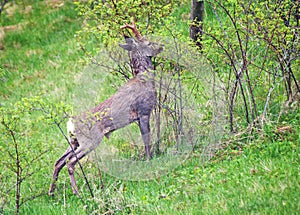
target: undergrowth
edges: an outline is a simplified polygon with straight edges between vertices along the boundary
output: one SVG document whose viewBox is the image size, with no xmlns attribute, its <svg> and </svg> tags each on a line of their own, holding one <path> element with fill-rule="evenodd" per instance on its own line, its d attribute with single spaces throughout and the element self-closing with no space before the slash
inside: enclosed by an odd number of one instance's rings
<svg viewBox="0 0 300 215">
<path fill-rule="evenodd" d="M 80 171 L 76 174 L 80 191 L 79 198 L 71 193 L 67 171 L 61 173 L 54 198 L 46 195 L 51 179 L 53 162 L 66 148 L 66 143 L 57 128 L 40 124 L 26 124 L 33 130 L 25 129 L 19 133 L 23 144 L 21 149 L 27 152 L 37 152 L 32 147 L 41 148 L 47 150 L 42 162 L 33 168 L 34 175 L 25 176 L 22 197 L 33 196 L 23 203 L 19 214 L 209 214 L 297 214 L 300 209 L 300 180 L 299 175 L 300 155 L 300 119 L 299 106 L 291 110 L 273 116 L 272 121 L 267 122 L 258 130 L 252 130 L 224 137 L 222 146 L 214 152 L 211 159 L 204 161 L 200 148 L 196 149 L 185 162 L 166 174 L 159 175 L 154 180 L 134 181 L 121 180 L 104 173 L 88 158 L 83 161 L 83 165 L 95 196 L 91 198 Z M 77 74 L 83 67 L 81 61 L 84 55 L 74 37 L 75 33 L 81 28 L 82 22 L 78 17 L 74 4 L 70 1 L 30 1 L 14 5 L 14 11 L 4 11 L 0 18 L 1 26 L 10 26 L 9 30 L 1 28 L 6 36 L 0 38 L 0 107 L 11 108 L 22 98 L 39 95 L 52 98 L 55 102 L 59 101 L 70 103 L 74 97 L 73 86 Z M 5 162 L 12 160 L 8 151 L 2 151 L 8 144 L 0 137 L 0 146 L 2 158 L 0 169 L 0 214 L 11 214 L 15 212 L 14 194 L 10 190 L 15 172 L 9 172 Z M 188 5 L 176 12 L 177 19 L 187 19 Z M 28 120 L 36 117 L 25 114 Z M 25 126 L 27 121 L 19 123 Z M 180 22 L 183 28 L 187 27 Z"/>
</svg>

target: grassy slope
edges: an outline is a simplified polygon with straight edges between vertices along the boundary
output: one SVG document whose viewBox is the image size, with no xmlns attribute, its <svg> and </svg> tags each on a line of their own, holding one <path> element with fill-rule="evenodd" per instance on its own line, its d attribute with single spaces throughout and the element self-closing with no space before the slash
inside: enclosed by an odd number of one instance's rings
<svg viewBox="0 0 300 215">
<path fill-rule="evenodd" d="M 242 151 L 228 150 L 220 157 L 204 165 L 200 161 L 200 157 L 196 155 L 174 171 L 156 180 L 145 182 L 135 182 L 121 181 L 107 176 L 103 178 L 106 184 L 104 195 L 100 189 L 95 188 L 96 199 L 90 199 L 86 186 L 81 200 L 69 193 L 69 185 L 62 184 L 54 199 L 44 197 L 25 205 L 23 209 L 26 214 L 59 214 L 63 212 L 70 214 L 89 214 L 93 211 L 104 212 L 108 210 L 121 213 L 146 214 L 246 214 L 250 213 L 257 214 L 297 214 L 300 208 L 299 201 L 300 184 L 299 179 L 299 147 L 291 140 L 271 141 L 266 137 L 265 142 L 255 142 L 246 147 Z M 95 178 L 96 185 L 99 179 Z M 65 185 L 68 190 L 64 191 Z M 90 180 L 94 176 L 90 175 Z M 78 183 L 83 184 L 82 180 Z"/>
<path fill-rule="evenodd" d="M 82 186 L 82 199 L 73 196 L 70 192 L 67 176 L 62 174 L 60 180 L 57 195 L 53 198 L 43 196 L 33 201 L 29 201 L 22 206 L 21 214 L 89 214 L 93 211 L 103 211 L 110 210 L 121 213 L 148 214 L 242 214 L 248 213 L 277 214 L 295 214 L 300 211 L 299 154 L 299 125 L 294 121 L 294 133 L 281 137 L 267 136 L 258 141 L 254 141 L 240 151 L 235 147 L 222 153 L 215 159 L 203 165 L 197 153 L 174 171 L 156 180 L 145 182 L 135 182 L 121 181 L 108 176 L 103 176 L 106 184 L 104 193 L 95 185 L 99 184 L 95 168 L 87 169 L 90 180 L 94 182 L 95 199 L 90 199 L 86 187 Z M 78 62 L 82 57 L 76 46 L 76 42 L 73 35 L 81 26 L 71 3 L 66 2 L 64 6 L 58 8 L 46 5 L 42 2 L 35 2 L 31 4 L 34 9 L 27 14 L 22 13 L 22 4 L 12 17 L 8 17 L 4 14 L 0 17 L 2 26 L 21 24 L 22 30 L 6 32 L 6 36 L 3 42 L 6 49 L 0 51 L 0 66 L 4 74 L 0 81 L 0 103 L 6 105 L 17 101 L 22 97 L 41 93 L 67 100 L 73 77 L 81 68 Z M 11 213 L 13 206 L 5 209 L 6 214 Z M 84 180 L 80 179 L 78 183 L 84 185 Z"/>
<path fill-rule="evenodd" d="M 62 95 L 69 86 L 67 81 L 73 76 L 76 71 L 76 67 L 80 54 L 76 46 L 76 42 L 74 38 L 74 32 L 80 28 L 80 23 L 77 19 L 76 13 L 73 8 L 72 3 L 68 2 L 63 7 L 59 8 L 52 5 L 46 5 L 43 1 L 39 2 L 33 1 L 31 10 L 26 14 L 23 13 L 24 10 L 23 5 L 18 5 L 13 15 L 9 17 L 5 16 L 5 11 L 1 18 L 1 25 L 14 27 L 19 25 L 21 29 L 6 31 L 6 35 L 3 42 L 5 50 L 1 50 L 1 55 L 0 60 L 1 70 L 5 72 L 4 78 L 1 82 L 0 95 L 4 103 L 8 100 L 11 102 L 15 101 L 24 96 L 36 95 L 39 93 L 51 93 L 57 96 Z"/>
</svg>

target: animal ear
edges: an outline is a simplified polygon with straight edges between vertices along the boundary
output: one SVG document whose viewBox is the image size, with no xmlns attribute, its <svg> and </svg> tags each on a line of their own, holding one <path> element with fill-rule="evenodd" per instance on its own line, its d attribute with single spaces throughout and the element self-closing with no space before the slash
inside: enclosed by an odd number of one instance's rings
<svg viewBox="0 0 300 215">
<path fill-rule="evenodd" d="M 125 37 L 126 44 L 119 44 L 120 47 L 128 51 L 132 51 L 133 47 L 133 45 L 135 42 L 135 40 L 133 38 L 129 37 Z"/>
<path fill-rule="evenodd" d="M 135 42 L 134 38 L 126 36 L 125 35 L 125 40 L 127 44 L 133 44 Z"/>
<path fill-rule="evenodd" d="M 132 45 L 126 44 L 119 44 L 120 47 L 128 51 L 132 51 Z"/>
</svg>

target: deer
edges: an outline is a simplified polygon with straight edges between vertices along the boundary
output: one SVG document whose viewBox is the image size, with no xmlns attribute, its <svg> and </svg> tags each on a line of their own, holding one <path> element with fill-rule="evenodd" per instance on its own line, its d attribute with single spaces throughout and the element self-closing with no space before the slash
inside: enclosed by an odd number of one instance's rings
<svg viewBox="0 0 300 215">
<path fill-rule="evenodd" d="M 48 194 L 53 195 L 55 188 L 55 184 L 58 179 L 58 175 L 64 166 L 67 166 L 69 176 L 72 190 L 75 195 L 78 195 L 78 190 L 74 174 L 76 163 L 92 151 L 96 149 L 104 137 L 108 138 L 111 133 L 132 123 L 137 122 L 143 140 L 146 160 L 151 159 L 151 148 L 150 141 L 151 137 L 150 126 L 150 115 L 156 104 L 156 93 L 154 75 L 154 67 L 152 63 L 152 57 L 156 56 L 163 51 L 163 45 L 149 41 L 142 36 L 137 29 L 135 22 L 132 20 L 131 25 L 126 23 L 120 29 L 130 29 L 133 33 L 135 37 L 129 37 L 124 34 L 126 44 L 119 44 L 119 46 L 129 52 L 130 63 L 134 74 L 133 78 L 129 79 L 124 86 L 120 87 L 115 94 L 95 107 L 77 116 L 70 118 L 67 124 L 67 128 L 69 135 L 69 146 L 65 152 L 56 162 L 54 166 L 54 170 Z"/>
</svg>

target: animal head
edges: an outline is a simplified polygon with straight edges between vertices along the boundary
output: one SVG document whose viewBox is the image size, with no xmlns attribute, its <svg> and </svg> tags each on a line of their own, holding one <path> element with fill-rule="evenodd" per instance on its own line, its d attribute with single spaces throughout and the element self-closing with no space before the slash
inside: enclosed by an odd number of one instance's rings
<svg viewBox="0 0 300 215">
<path fill-rule="evenodd" d="M 134 22 L 135 21 L 132 21 L 132 25 L 125 24 L 125 25 L 121 27 L 123 29 L 128 28 L 132 30 L 135 35 L 135 38 L 125 36 L 125 38 L 126 44 L 120 44 L 120 47 L 130 52 L 132 58 L 133 57 L 151 57 L 156 56 L 163 50 L 163 46 L 157 43 L 149 41 L 142 37 L 140 33 L 138 31 Z"/>
</svg>

